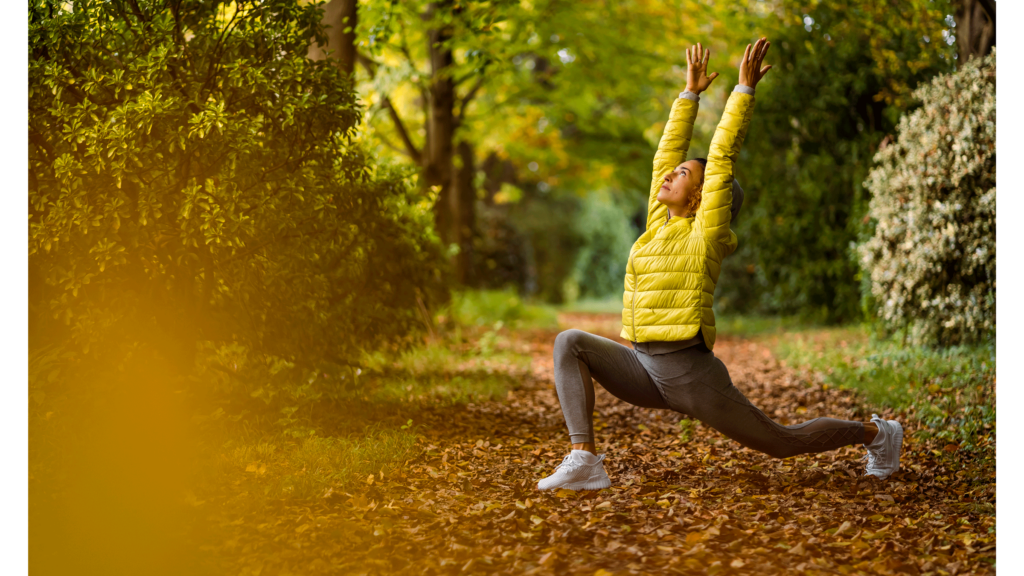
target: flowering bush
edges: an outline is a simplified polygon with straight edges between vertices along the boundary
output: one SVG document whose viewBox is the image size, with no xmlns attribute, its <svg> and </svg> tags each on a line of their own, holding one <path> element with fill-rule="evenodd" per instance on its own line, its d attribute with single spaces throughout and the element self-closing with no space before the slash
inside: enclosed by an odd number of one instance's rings
<svg viewBox="0 0 1024 576">
<path fill-rule="evenodd" d="M 858 248 L 863 271 L 870 276 L 870 300 L 887 330 L 905 330 L 915 343 L 948 345 L 981 340 L 993 334 L 995 329 L 996 101 L 995 51 L 986 59 L 969 61 L 958 72 L 939 76 L 914 92 L 924 105 L 901 119 L 894 144 L 881 147 L 875 157 L 876 166 L 864 184 L 873 192 L 868 214 L 874 223 L 874 234 Z"/>
</svg>

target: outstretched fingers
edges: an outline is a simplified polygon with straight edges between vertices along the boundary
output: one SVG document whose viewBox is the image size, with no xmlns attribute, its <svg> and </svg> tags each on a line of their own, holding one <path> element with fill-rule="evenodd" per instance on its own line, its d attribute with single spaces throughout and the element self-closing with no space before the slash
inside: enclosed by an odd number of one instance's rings
<svg viewBox="0 0 1024 576">
<path fill-rule="evenodd" d="M 759 55 L 757 64 L 757 68 L 759 72 L 759 77 L 763 77 L 772 67 L 771 65 L 765 66 L 762 67 L 763 61 L 770 47 L 770 41 L 765 40 L 763 47 Z"/>
</svg>

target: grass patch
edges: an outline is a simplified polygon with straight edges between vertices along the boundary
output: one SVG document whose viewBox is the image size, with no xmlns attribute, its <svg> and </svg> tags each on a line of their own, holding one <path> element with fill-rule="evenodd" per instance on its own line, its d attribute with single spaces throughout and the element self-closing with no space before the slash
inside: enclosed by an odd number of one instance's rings
<svg viewBox="0 0 1024 576">
<path fill-rule="evenodd" d="M 465 333 L 472 337 L 464 342 L 461 333 L 397 354 L 380 353 L 365 357 L 357 376 L 344 382 L 320 378 L 294 384 L 304 390 L 303 394 L 279 394 L 267 403 L 248 401 L 248 412 L 232 416 L 229 410 L 204 417 L 204 433 L 208 439 L 202 477 L 197 479 L 197 499 L 204 500 L 218 493 L 244 508 L 263 506 L 272 501 L 303 502 L 366 483 L 372 474 L 379 483 L 382 474 L 389 477 L 420 452 L 418 425 L 420 412 L 503 397 L 529 372 L 530 358 L 525 352 L 516 350 L 507 329 L 465 327 Z M 231 491 L 243 496 L 227 496 Z"/>
<path fill-rule="evenodd" d="M 602 314 L 621 314 L 623 307 L 622 297 L 620 293 L 619 295 L 602 299 L 583 299 L 561 307 L 560 310 L 564 312 L 575 313 Z"/>
<path fill-rule="evenodd" d="M 361 390 L 362 399 L 376 405 L 399 403 L 427 403 L 434 406 L 463 404 L 472 401 L 489 400 L 503 395 L 517 386 L 519 379 L 529 370 L 530 360 L 528 355 L 512 350 L 507 334 L 500 330 L 485 330 L 469 344 L 460 346 L 449 342 L 434 343 L 408 351 L 395 360 L 379 355 L 368 359 L 366 381 Z"/>
<path fill-rule="evenodd" d="M 881 341 L 871 337 L 866 327 L 843 327 L 811 329 L 772 337 L 770 342 L 778 358 L 790 364 L 816 371 L 827 384 L 861 391 L 869 404 L 909 412 L 925 426 L 923 437 L 934 436 L 971 451 L 994 442 L 995 428 L 995 344 L 934 349 L 903 345 L 894 341 Z"/>
<path fill-rule="evenodd" d="M 515 329 L 532 328 L 550 328 L 557 327 L 557 310 L 554 306 L 527 302 L 511 290 L 474 290 L 454 293 L 447 311 L 439 317 L 446 323 L 453 324 L 457 327 L 475 327 L 499 325 Z"/>
<path fill-rule="evenodd" d="M 764 316 L 716 314 L 716 322 L 717 334 L 723 336 L 732 336 L 751 337 L 765 335 L 809 331 L 820 327 L 795 316 Z"/>
</svg>

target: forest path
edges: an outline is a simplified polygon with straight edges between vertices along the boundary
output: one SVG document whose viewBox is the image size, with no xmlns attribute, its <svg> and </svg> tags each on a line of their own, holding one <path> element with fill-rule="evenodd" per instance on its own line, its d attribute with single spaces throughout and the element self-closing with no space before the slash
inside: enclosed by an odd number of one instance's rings
<svg viewBox="0 0 1024 576">
<path fill-rule="evenodd" d="M 424 435 L 423 453 L 397 473 L 304 507 L 284 509 L 271 530 L 244 529 L 234 544 L 250 551 L 240 574 L 579 574 L 588 576 L 614 574 L 994 574 L 994 480 L 968 469 L 954 471 L 940 444 L 915 438 L 915 423 L 897 415 L 907 428 L 901 470 L 884 481 L 865 476 L 862 446 L 780 460 L 749 450 L 698 422 L 689 441 L 680 440 L 679 413 L 628 406 L 598 387 L 595 426 L 613 488 L 595 492 L 538 492 L 535 482 L 552 472 L 569 448 L 565 426 L 553 384 L 552 346 L 557 330 L 518 333 L 515 346 L 528 346 L 533 360 L 530 375 L 505 399 L 425 412 L 415 425 Z M 780 364 L 763 344 L 722 335 L 714 347 L 737 387 L 768 415 L 785 424 L 825 416 L 866 421 L 871 416 L 855 394 L 814 384 L 808 376 Z M 617 315 L 562 315 L 561 324 L 616 338 Z"/>
</svg>

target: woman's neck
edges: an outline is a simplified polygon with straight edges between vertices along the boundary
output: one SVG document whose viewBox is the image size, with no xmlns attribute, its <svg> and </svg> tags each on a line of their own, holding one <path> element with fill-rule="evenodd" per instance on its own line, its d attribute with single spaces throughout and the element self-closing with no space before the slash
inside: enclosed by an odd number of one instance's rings
<svg viewBox="0 0 1024 576">
<path fill-rule="evenodd" d="M 683 209 L 669 206 L 668 209 L 668 218 L 677 217 L 681 217 L 685 218 L 693 216 L 693 214 L 684 214 Z"/>
</svg>

